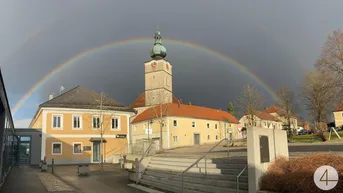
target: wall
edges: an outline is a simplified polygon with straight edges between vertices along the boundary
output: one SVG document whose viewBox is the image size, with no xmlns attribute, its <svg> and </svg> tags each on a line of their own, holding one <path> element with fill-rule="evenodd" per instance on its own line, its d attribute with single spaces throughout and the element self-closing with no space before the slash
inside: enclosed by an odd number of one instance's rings
<svg viewBox="0 0 343 193">
<path fill-rule="evenodd" d="M 284 156 L 288 158 L 289 156 L 288 148 L 287 135 L 286 131 L 282 130 L 261 128 L 259 127 L 255 127 L 247 129 L 247 138 L 248 164 L 249 192 L 256 192 L 259 188 L 259 180 L 262 174 L 267 171 L 267 169 L 272 161 L 278 156 Z M 270 162 L 266 163 L 261 163 L 260 148 L 261 147 L 260 142 L 260 135 L 268 136 Z"/>
<path fill-rule="evenodd" d="M 280 122 L 273 121 L 267 120 L 263 120 L 256 116 L 254 116 L 254 122 L 255 122 L 257 127 L 259 127 L 273 129 L 275 125 L 276 130 L 277 129 L 282 129 L 282 123 Z M 245 125 L 246 123 L 249 127 L 249 123 L 251 122 L 251 119 L 247 118 L 249 117 L 248 115 L 244 115 L 239 121 L 244 127 L 246 127 Z"/>
<path fill-rule="evenodd" d="M 41 159 L 47 158 L 47 160 L 56 159 L 56 164 L 77 163 L 87 163 L 91 162 L 92 150 L 82 153 L 82 155 L 77 154 L 73 154 L 73 142 L 82 142 L 82 146 L 92 146 L 91 138 L 100 138 L 100 131 L 97 129 L 93 129 L 92 119 L 93 121 L 93 115 L 99 116 L 100 115 L 98 110 L 88 109 L 72 109 L 44 108 L 41 113 L 42 131 L 42 138 Z M 113 152 L 119 154 L 127 152 L 129 139 L 130 135 L 128 134 L 129 118 L 135 113 L 116 111 L 111 111 L 105 110 L 103 114 L 103 127 L 104 133 L 103 137 L 107 140 L 107 144 L 105 146 L 105 159 L 108 158 L 113 157 Z M 52 155 L 51 152 L 52 142 L 63 142 L 62 155 Z M 60 128 L 52 128 L 53 119 L 53 115 L 60 115 L 63 117 L 61 122 L 63 126 Z M 80 123 L 81 128 L 73 128 L 73 115 L 78 115 L 82 118 Z M 119 127 L 115 129 L 111 129 L 111 120 L 113 116 L 119 118 Z M 126 135 L 126 138 L 116 138 L 117 134 L 122 135 Z M 36 125 L 36 123 L 32 123 L 32 125 Z M 38 122 L 40 118 L 35 121 Z M 112 151 L 109 154 L 108 151 Z"/>
<path fill-rule="evenodd" d="M 337 111 L 339 112 L 334 112 L 334 116 L 335 122 L 336 127 L 342 127 L 343 125 L 343 111 Z"/>
<path fill-rule="evenodd" d="M 229 137 L 228 129 L 231 129 L 233 139 L 240 137 L 239 132 L 237 128 L 237 124 L 230 123 L 226 123 L 222 121 L 188 118 L 190 117 L 166 117 L 165 120 L 166 124 L 163 128 L 163 148 L 172 148 L 184 146 L 194 145 L 194 134 L 200 134 L 200 144 L 213 143 L 217 142 L 226 137 Z M 132 126 L 132 141 L 134 144 L 136 140 L 148 138 L 148 133 L 146 132 L 148 127 L 148 121 L 141 121 L 143 122 L 133 123 Z M 152 134 L 149 134 L 149 138 L 160 137 L 160 126 L 156 118 L 151 125 L 152 130 Z M 173 136 L 177 136 L 179 140 L 175 142 Z M 192 126 L 192 122 L 194 121 L 196 125 L 194 129 Z M 177 122 L 177 127 L 174 126 L 174 120 L 178 121 Z M 207 123 L 210 123 L 210 128 L 207 128 Z M 214 128 L 217 123 L 217 129 Z M 208 135 L 211 137 L 208 139 Z"/>
<path fill-rule="evenodd" d="M 30 149 L 31 147 L 30 154 L 31 154 L 30 163 L 32 165 L 37 165 L 40 163 L 41 159 L 41 131 L 36 129 L 15 129 L 17 136 L 31 136 L 31 140 Z"/>
</svg>

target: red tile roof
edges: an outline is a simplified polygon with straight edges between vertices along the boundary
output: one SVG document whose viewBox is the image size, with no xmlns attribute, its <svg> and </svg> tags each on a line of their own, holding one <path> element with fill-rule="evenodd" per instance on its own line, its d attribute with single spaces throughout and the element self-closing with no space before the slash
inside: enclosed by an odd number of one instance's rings
<svg viewBox="0 0 343 193">
<path fill-rule="evenodd" d="M 283 109 L 277 106 L 272 106 L 268 107 L 268 108 L 264 110 L 264 112 L 269 113 L 276 113 L 278 111 L 283 110 Z"/>
<path fill-rule="evenodd" d="M 343 111 L 343 103 L 339 105 L 335 108 L 334 112 L 335 111 Z"/>
<path fill-rule="evenodd" d="M 268 113 L 261 111 L 254 111 L 254 115 L 258 117 L 263 120 L 267 120 L 281 122 L 281 120 L 280 120 L 274 116 Z"/>
<path fill-rule="evenodd" d="M 230 123 L 234 123 L 238 124 L 239 122 L 234 116 L 227 112 L 220 110 L 203 107 L 199 106 L 189 105 L 180 104 L 180 105 L 174 103 L 170 103 L 168 104 L 164 104 L 167 105 L 162 107 L 164 108 L 168 108 L 168 112 L 163 115 L 164 116 L 168 115 L 166 116 L 188 117 L 202 119 L 214 120 L 223 121 L 229 121 Z M 159 113 L 160 112 L 160 108 L 161 107 L 157 106 L 156 107 L 152 107 L 148 109 L 147 109 L 136 117 L 132 122 L 133 123 L 134 123 L 154 118 L 155 113 Z"/>
<path fill-rule="evenodd" d="M 137 97 L 135 101 L 130 104 L 129 106 L 132 108 L 144 107 L 145 105 L 145 93 L 143 93 Z M 181 104 L 181 101 L 177 98 L 174 96 L 173 97 L 173 101 L 171 102 L 175 103 L 179 103 L 180 102 Z"/>
<path fill-rule="evenodd" d="M 283 108 L 273 105 L 275 106 L 271 106 L 264 110 L 264 112 L 269 113 L 275 113 L 279 115 L 280 116 L 285 116 L 286 114 L 286 110 L 283 109 Z M 292 118 L 297 119 L 297 117 L 295 116 L 289 116 Z"/>
</svg>

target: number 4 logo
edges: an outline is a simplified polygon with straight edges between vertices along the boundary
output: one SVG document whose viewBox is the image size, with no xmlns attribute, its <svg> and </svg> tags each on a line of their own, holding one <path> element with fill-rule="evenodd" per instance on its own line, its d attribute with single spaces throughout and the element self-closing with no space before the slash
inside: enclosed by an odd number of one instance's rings
<svg viewBox="0 0 343 193">
<path fill-rule="evenodd" d="M 334 188 L 337 185 L 338 181 L 338 173 L 336 169 L 330 166 L 321 166 L 315 171 L 314 176 L 314 181 L 317 187 L 321 189 L 322 190 L 330 190 Z"/>
</svg>

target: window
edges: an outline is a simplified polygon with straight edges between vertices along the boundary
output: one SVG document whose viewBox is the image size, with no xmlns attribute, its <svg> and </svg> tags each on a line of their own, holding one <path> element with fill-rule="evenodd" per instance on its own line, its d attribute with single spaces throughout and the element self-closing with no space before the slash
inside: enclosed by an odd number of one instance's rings
<svg viewBox="0 0 343 193">
<path fill-rule="evenodd" d="M 264 122 L 264 125 L 267 126 L 267 124 L 268 123 Z"/>
<path fill-rule="evenodd" d="M 217 129 L 217 124 L 215 124 L 215 129 Z"/>
<path fill-rule="evenodd" d="M 210 135 L 207 136 L 208 140 L 210 140 Z"/>
<path fill-rule="evenodd" d="M 254 126 L 256 126 L 256 122 L 254 122 Z"/>
<path fill-rule="evenodd" d="M 52 127 L 54 129 L 61 129 L 63 124 L 63 122 L 62 115 L 53 115 L 52 118 L 53 116 Z"/>
<path fill-rule="evenodd" d="M 247 127 L 247 123 L 244 123 L 244 126 Z"/>
<path fill-rule="evenodd" d="M 52 155 L 61 155 L 62 153 L 62 143 L 60 142 L 53 142 L 52 145 Z"/>
<path fill-rule="evenodd" d="M 196 126 L 196 124 L 194 120 L 192 123 L 192 127 L 195 128 Z"/>
<path fill-rule="evenodd" d="M 173 142 L 175 143 L 179 142 L 179 137 L 177 136 L 173 136 Z"/>
<path fill-rule="evenodd" d="M 82 143 L 78 142 L 74 142 L 76 143 L 73 143 L 73 154 L 82 154 Z"/>
<path fill-rule="evenodd" d="M 207 128 L 210 128 L 210 123 L 207 123 Z"/>
<path fill-rule="evenodd" d="M 343 118 L 343 114 L 342 112 L 342 116 Z"/>
<path fill-rule="evenodd" d="M 92 125 L 93 125 L 93 129 L 97 129 L 100 128 L 100 117 L 98 116 L 93 116 Z"/>
<path fill-rule="evenodd" d="M 174 127 L 177 127 L 178 124 L 176 119 L 175 121 L 174 119 L 173 123 Z"/>
<path fill-rule="evenodd" d="M 79 115 L 73 115 L 73 129 L 81 129 L 82 128 L 81 123 L 81 116 Z"/>
<path fill-rule="evenodd" d="M 226 127 L 226 123 L 224 123 L 224 130 Z"/>
<path fill-rule="evenodd" d="M 216 140 L 218 140 L 218 135 L 216 135 Z"/>
<path fill-rule="evenodd" d="M 112 117 L 111 122 L 111 127 L 112 129 L 116 129 L 119 130 L 120 128 L 120 118 L 118 117 Z"/>
</svg>

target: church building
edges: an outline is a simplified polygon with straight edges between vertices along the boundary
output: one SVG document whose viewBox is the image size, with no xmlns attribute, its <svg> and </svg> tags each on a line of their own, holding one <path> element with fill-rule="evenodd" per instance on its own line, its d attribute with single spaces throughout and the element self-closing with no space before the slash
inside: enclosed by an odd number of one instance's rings
<svg viewBox="0 0 343 193">
<path fill-rule="evenodd" d="M 142 140 L 153 139 L 159 139 L 162 134 L 163 148 L 172 148 L 176 147 L 217 142 L 227 137 L 232 139 L 240 137 L 240 133 L 237 127 L 239 123 L 237 119 L 229 113 L 221 110 L 187 104 L 183 104 L 178 98 L 173 95 L 172 82 L 172 64 L 165 59 L 167 52 L 166 48 L 162 45 L 162 38 L 160 33 L 157 28 L 155 35 L 155 42 L 150 54 L 151 60 L 144 63 L 145 69 L 145 92 L 138 97 L 129 107 L 136 109 L 137 115 L 131 118 L 131 123 L 130 128 L 131 132 L 131 143 L 136 143 Z"/>
</svg>

